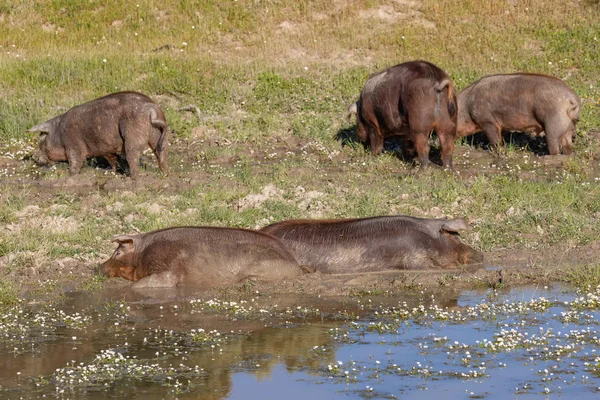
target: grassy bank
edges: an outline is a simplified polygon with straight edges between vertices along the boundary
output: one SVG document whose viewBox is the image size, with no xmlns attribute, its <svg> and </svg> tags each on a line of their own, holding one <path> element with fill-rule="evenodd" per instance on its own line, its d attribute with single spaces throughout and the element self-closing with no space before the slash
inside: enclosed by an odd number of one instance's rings
<svg viewBox="0 0 600 400">
<path fill-rule="evenodd" d="M 41 280 L 70 273 L 88 279 L 93 266 L 112 251 L 111 235 L 185 224 L 255 227 L 289 217 L 355 217 L 397 213 L 428 217 L 466 216 L 473 227 L 464 240 L 485 251 L 509 248 L 543 251 L 547 248 L 588 246 L 598 238 L 600 207 L 598 183 L 599 65 L 600 12 L 596 4 L 583 1 L 507 1 L 482 4 L 477 1 L 268 1 L 160 2 L 115 2 L 54 0 L 16 2 L 0 5 L 0 225 L 0 272 L 6 281 Z M 530 149 L 532 142 L 513 141 L 502 158 L 491 157 L 486 150 L 467 142 L 456 149 L 456 171 L 419 173 L 391 152 L 375 159 L 351 139 L 355 126 L 344 119 L 347 106 L 356 99 L 368 74 L 396 63 L 419 58 L 430 60 L 449 72 L 458 89 L 486 74 L 520 71 L 542 72 L 563 78 L 583 99 L 575 154 L 572 159 L 539 157 Z M 124 177 L 88 167 L 81 178 L 85 188 L 50 187 L 67 176 L 64 163 L 50 169 L 40 168 L 27 159 L 38 138 L 24 130 L 86 100 L 119 90 L 137 90 L 152 96 L 165 110 L 172 131 L 169 178 L 160 177 L 153 158 L 145 155 L 146 177 L 135 187 Z M 189 105 L 197 106 L 200 114 L 180 110 Z"/>
</svg>

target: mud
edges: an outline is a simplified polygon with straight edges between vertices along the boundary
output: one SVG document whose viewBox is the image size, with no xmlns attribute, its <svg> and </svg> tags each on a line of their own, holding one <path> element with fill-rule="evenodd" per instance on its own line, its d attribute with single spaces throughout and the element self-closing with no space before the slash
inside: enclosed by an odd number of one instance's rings
<svg viewBox="0 0 600 400">
<path fill-rule="evenodd" d="M 66 163 L 60 163 L 49 169 L 39 168 L 24 154 L 14 152 L 0 158 L 0 171 L 7 171 L 0 181 L 0 188 L 25 192 L 25 206 L 4 226 L 6 234 L 17 234 L 22 231 L 45 230 L 59 234 L 75 233 L 86 228 L 70 216 L 68 209 L 40 210 L 40 205 L 58 195 L 81 200 L 82 208 L 103 218 L 120 210 L 97 210 L 102 192 L 126 196 L 133 191 L 141 190 L 166 196 L 176 196 L 179 192 L 214 185 L 236 188 L 239 177 L 234 177 L 240 167 L 253 176 L 271 177 L 273 163 L 287 163 L 287 174 L 307 186 L 299 185 L 291 191 L 283 191 L 273 184 L 266 184 L 243 197 L 234 206 L 239 211 L 258 209 L 266 202 L 277 202 L 298 208 L 300 215 L 317 218 L 329 215 L 333 205 L 324 191 L 306 189 L 315 180 L 330 182 L 322 188 L 345 197 L 353 189 L 334 184 L 348 179 L 347 165 L 364 162 L 351 152 L 329 150 L 316 141 L 283 134 L 275 137 L 262 147 L 242 141 L 220 139 L 212 136 L 209 130 L 204 129 L 191 139 L 173 138 L 170 150 L 171 174 L 167 178 L 159 172 L 151 153 L 142 156 L 142 176 L 134 182 L 121 171 L 116 172 L 103 168 L 101 162 L 90 159 L 90 164 L 99 168 L 87 168 L 83 174 L 72 177 L 68 176 Z M 600 257 L 600 244 L 594 242 L 584 246 L 575 246 L 565 243 L 542 249 L 495 249 L 486 253 L 486 266 L 476 273 L 462 274 L 458 271 L 434 271 L 411 273 L 398 272 L 380 275 L 350 276 L 306 276 L 296 282 L 268 288 L 275 292 L 296 292 L 317 293 L 324 290 L 345 294 L 358 290 L 396 290 L 415 283 L 435 287 L 451 276 L 453 285 L 495 285 L 499 279 L 496 271 L 488 271 L 489 267 L 505 270 L 502 282 L 528 283 L 537 275 L 538 279 L 557 279 L 561 268 L 595 263 Z M 561 177 L 571 160 L 566 157 L 549 157 L 537 154 L 535 148 L 545 149 L 545 143 L 535 147 L 533 143 L 541 139 L 520 135 L 517 142 L 510 136 L 505 138 L 509 145 L 522 150 L 496 155 L 492 154 L 476 135 L 469 144 L 455 147 L 455 175 L 467 181 L 483 175 L 519 175 L 525 180 L 555 181 Z M 16 254 L 6 254 L 0 257 L 0 276 L 8 278 L 26 291 L 35 282 L 55 281 L 60 286 L 74 287 L 94 276 L 94 269 L 106 254 L 99 254 L 95 258 L 65 257 L 52 258 L 32 251 Z M 149 197 L 147 201 L 137 205 L 135 211 L 121 217 L 126 224 L 143 222 L 143 215 L 168 216 L 170 211 Z M 411 165 L 401 160 L 388 166 L 392 174 L 414 174 Z M 412 205 L 417 215 L 435 218 L 452 217 L 436 207 L 426 211 Z M 386 141 L 386 152 L 401 154 L 401 141 Z M 342 143 L 351 144 L 354 130 L 342 131 Z M 259 220 L 253 228 L 259 228 L 275 221 L 272 217 Z M 312 161 L 319 166 L 319 174 L 309 165 Z M 593 143 L 597 137 L 593 131 L 588 139 Z M 399 197 L 409 200 L 412 195 L 405 193 Z M 523 212 L 516 208 L 506 214 Z M 598 155 L 591 151 L 588 157 L 593 158 Z M 190 209 L 185 212 L 195 213 L 198 209 Z M 28 268 L 14 268 L 23 264 Z M 540 237 L 523 237 L 534 240 Z M 501 222 L 503 214 L 496 218 Z M 389 213 L 396 212 L 393 206 Z"/>
</svg>

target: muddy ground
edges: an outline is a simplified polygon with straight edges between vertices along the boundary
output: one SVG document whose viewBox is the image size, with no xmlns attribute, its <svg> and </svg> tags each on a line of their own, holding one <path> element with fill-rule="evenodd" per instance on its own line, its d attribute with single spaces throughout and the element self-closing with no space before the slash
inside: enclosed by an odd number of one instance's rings
<svg viewBox="0 0 600 400">
<path fill-rule="evenodd" d="M 98 199 L 107 192 L 117 196 L 139 191 L 174 197 L 180 192 L 217 184 L 222 187 L 239 188 L 240 184 L 229 172 L 243 161 L 249 175 L 262 177 L 262 182 L 269 182 L 272 166 L 288 169 L 287 173 L 305 185 L 295 187 L 293 194 L 287 193 L 270 184 L 241 198 L 233 205 L 239 212 L 250 209 L 260 209 L 265 202 L 290 198 L 311 218 L 328 217 L 331 213 L 327 204 L 321 201 L 324 192 L 308 189 L 318 180 L 337 191 L 348 178 L 347 166 L 363 163 L 371 157 L 352 143 L 352 130 L 340 131 L 338 137 L 340 146 L 339 150 L 324 147 L 317 141 L 290 135 L 275 137 L 266 145 L 215 138 L 204 127 L 197 127 L 190 138 L 171 139 L 170 158 L 171 175 L 166 177 L 159 174 L 152 155 L 148 152 L 143 157 L 144 174 L 135 182 L 126 176 L 126 163 L 116 172 L 110 171 L 102 159 L 91 160 L 80 175 L 71 177 L 67 173 L 67 163 L 61 163 L 50 168 L 36 166 L 26 155 L 0 157 L 0 170 L 5 171 L 0 183 L 6 196 L 18 194 L 24 204 L 11 223 L 5 225 L 3 236 L 40 224 L 40 228 L 61 233 L 78 228 L 76 220 L 70 217 L 43 216 L 44 207 L 57 196 L 72 196 L 80 201 L 85 212 L 97 212 L 101 219 L 104 211 L 97 209 Z M 325 292 L 336 294 L 382 293 L 408 289 L 451 287 L 459 289 L 557 281 L 563 280 L 571 267 L 595 264 L 600 257 L 600 240 L 583 245 L 575 245 L 568 242 L 540 248 L 495 248 L 485 252 L 485 264 L 464 270 L 432 271 L 394 271 L 370 274 L 325 275 L 317 273 L 306 275 L 294 281 L 266 285 L 259 282 L 245 282 L 234 288 L 214 290 L 215 294 L 251 290 L 316 294 Z M 544 140 L 517 136 L 518 140 L 509 143 L 517 149 L 516 154 L 491 154 L 479 137 L 455 148 L 455 170 L 445 172 L 466 181 L 487 175 L 492 176 L 517 174 L 526 180 L 550 181 L 560 178 L 571 161 L 569 157 L 544 155 Z M 15 269 L 14 262 L 19 255 L 10 252 L 0 257 L 0 276 L 18 287 L 21 294 L 33 295 L 51 292 L 43 287 L 68 290 L 86 287 L 123 287 L 129 283 L 119 279 L 103 281 L 97 277 L 96 266 L 109 256 L 113 248 L 106 237 L 98 243 L 99 250 L 93 257 L 57 257 L 32 255 L 27 265 Z M 416 169 L 410 160 L 401 160 L 399 142 L 391 141 L 386 144 L 387 152 L 400 158 L 385 164 L 388 175 L 426 176 L 440 171 L 436 167 L 424 171 Z M 425 213 L 429 218 L 454 217 L 434 206 Z M 149 200 L 144 211 L 159 214 L 165 208 Z M 264 218 L 248 228 L 258 228 L 274 221 Z M 308 165 L 312 159 L 319 165 L 317 175 L 314 167 Z M 529 234 L 523 240 L 534 239 L 537 234 Z M 125 216 L 126 223 L 139 217 Z M 474 239 L 473 232 L 465 240 Z M 403 199 L 410 194 L 398 194 Z M 391 207 L 390 214 L 397 212 Z"/>
</svg>

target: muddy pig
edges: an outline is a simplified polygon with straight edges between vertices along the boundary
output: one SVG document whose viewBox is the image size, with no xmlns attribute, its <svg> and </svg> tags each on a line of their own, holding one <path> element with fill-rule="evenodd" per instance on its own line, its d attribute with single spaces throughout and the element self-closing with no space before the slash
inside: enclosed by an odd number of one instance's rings
<svg viewBox="0 0 600 400">
<path fill-rule="evenodd" d="M 544 75 L 524 73 L 486 76 L 461 91 L 458 95 L 458 123 L 457 134 L 461 137 L 484 131 L 492 147 L 502 144 L 502 131 L 515 131 L 528 132 L 535 135 L 545 132 L 549 153 L 553 155 L 560 154 L 560 148 L 564 154 L 571 154 L 573 137 L 576 133 L 576 124 L 579 118 L 580 108 L 580 100 L 577 94 L 560 79 Z"/>
<path fill-rule="evenodd" d="M 116 171 L 117 156 L 124 152 L 129 165 L 131 177 L 135 179 L 139 172 L 139 156 L 149 145 L 157 158 L 159 167 L 166 175 L 168 173 L 167 156 L 167 125 L 164 113 L 158 105 L 145 95 L 133 92 L 121 92 L 108 95 L 77 106 L 58 116 L 28 130 L 30 132 L 40 132 L 39 149 L 34 155 L 34 160 L 40 164 L 46 164 L 57 161 L 68 161 L 70 175 L 78 174 L 87 157 L 105 157 L 112 169 Z"/>
<path fill-rule="evenodd" d="M 120 277 L 136 282 L 133 287 L 173 287 L 179 285 L 194 285 L 200 287 L 210 287 L 234 284 L 247 279 L 254 279 L 264 281 L 274 281 L 296 277 L 304 271 L 280 240 L 270 235 L 256 231 L 241 229 L 213 227 L 175 227 L 141 234 L 121 235 L 112 239 L 119 244 L 112 256 L 99 267 L 107 277 Z"/>
<path fill-rule="evenodd" d="M 392 269 L 439 269 L 456 267 L 460 264 L 477 264 L 483 262 L 483 255 L 459 240 L 458 231 L 469 228 L 463 219 L 444 220 L 440 219 L 426 219 L 403 216 L 382 216 L 362 219 L 322 220 L 293 220 L 280 222 L 264 227 L 261 231 L 279 237 L 301 264 L 310 266 L 323 273 L 338 273 L 378 271 Z"/>
<path fill-rule="evenodd" d="M 413 156 L 416 149 L 421 168 L 429 165 L 429 138 L 432 131 L 436 131 L 440 141 L 442 165 L 452 168 L 452 159 L 456 129 L 457 108 L 454 87 L 447 74 L 435 65 L 425 61 L 411 61 L 394 66 L 372 76 L 365 83 L 358 102 L 348 107 L 348 115 L 356 113 L 357 135 L 362 144 L 370 145 L 372 154 L 377 155 L 382 152 L 385 137 L 398 135 L 405 137 L 406 147 Z"/>
</svg>

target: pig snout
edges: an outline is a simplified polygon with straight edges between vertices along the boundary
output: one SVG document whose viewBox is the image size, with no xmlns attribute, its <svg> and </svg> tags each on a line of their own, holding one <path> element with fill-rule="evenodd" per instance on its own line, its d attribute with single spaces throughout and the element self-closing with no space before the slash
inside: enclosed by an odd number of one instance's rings
<svg viewBox="0 0 600 400">
<path fill-rule="evenodd" d="M 469 248 L 462 252 L 463 253 L 459 255 L 459 261 L 463 264 L 478 264 L 483 263 L 484 259 L 484 257 L 483 253 L 471 248 Z"/>
<path fill-rule="evenodd" d="M 45 153 L 38 149 L 36 149 L 33 153 L 31 157 L 36 164 L 41 165 L 46 165 L 50 164 L 50 160 L 49 159 Z"/>
<path fill-rule="evenodd" d="M 140 279 L 137 272 L 135 267 L 128 265 L 126 265 L 120 262 L 109 259 L 109 260 L 100 265 L 99 268 L 100 272 L 105 276 L 109 278 L 118 277 L 135 282 Z"/>
<path fill-rule="evenodd" d="M 110 278 L 112 277 L 116 277 L 120 276 L 119 270 L 120 272 L 120 270 L 119 266 L 115 265 L 108 260 L 98 266 L 97 271 L 98 273 Z"/>
</svg>

